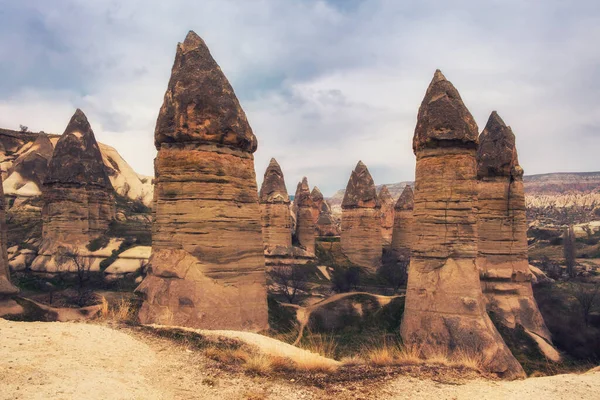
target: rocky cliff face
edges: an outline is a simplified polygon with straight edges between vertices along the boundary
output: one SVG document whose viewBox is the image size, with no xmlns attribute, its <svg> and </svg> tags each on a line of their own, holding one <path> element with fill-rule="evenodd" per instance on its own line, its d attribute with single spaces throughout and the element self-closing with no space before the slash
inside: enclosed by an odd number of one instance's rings
<svg viewBox="0 0 600 400">
<path fill-rule="evenodd" d="M 394 206 L 395 211 L 391 249 L 398 256 L 405 256 L 410 255 L 411 244 L 413 235 L 413 222 L 414 194 L 412 188 L 407 185 L 398 199 Z"/>
<path fill-rule="evenodd" d="M 374 182 L 365 164 L 359 161 L 348 182 L 342 204 L 342 217 L 340 237 L 341 247 L 344 254 L 355 264 L 370 269 L 373 273 L 381 263 L 382 249 L 381 218 L 380 207 Z"/>
<path fill-rule="evenodd" d="M 378 197 L 378 201 L 381 207 L 381 226 L 383 245 L 386 246 L 390 246 L 392 239 L 393 228 L 394 222 L 394 208 L 395 202 L 388 189 L 386 185 L 383 185 L 379 192 Z"/>
<path fill-rule="evenodd" d="M 141 323 L 160 323 L 210 329 L 228 329 L 258 331 L 268 328 L 265 267 L 260 212 L 253 157 L 258 144 L 232 88 L 201 38 L 191 31 L 183 43 L 178 44 L 171 77 L 156 124 L 155 141 L 158 153 L 155 163 L 155 192 L 156 204 L 152 250 L 147 276 L 136 290 L 144 299 L 139 315 Z"/>
<path fill-rule="evenodd" d="M 10 273 L 8 261 L 7 246 L 7 240 L 6 219 L 4 195 L 2 187 L 2 178 L 0 174 L 0 301 L 5 297 L 18 293 L 18 291 L 15 286 L 10 283 Z"/>
<path fill-rule="evenodd" d="M 93 132 L 86 117 L 81 110 L 77 110 L 71 119 L 64 133 L 56 144 L 42 187 L 42 195 L 44 202 L 42 213 L 43 226 L 41 255 L 32 268 L 46 272 L 45 260 L 56 252 L 57 246 L 86 243 L 105 232 L 110 222 L 115 216 L 115 206 L 114 193 L 102 161 L 102 157 Z"/>
<path fill-rule="evenodd" d="M 413 145 L 417 158 L 414 200 L 414 225 L 418 226 L 411 248 L 411 260 L 409 270 L 405 310 L 401 327 L 404 343 L 420 346 L 425 354 L 438 351 L 453 352 L 459 350 L 481 354 L 486 368 L 508 378 L 524 377 L 523 369 L 513 356 L 486 313 L 485 302 L 481 289 L 476 261 L 477 253 L 477 174 L 476 152 L 478 141 L 478 128 L 456 89 L 438 69 L 428 88 L 418 113 Z"/>
<path fill-rule="evenodd" d="M 546 326 L 533 296 L 527 251 L 527 226 L 523 182 L 523 171 L 518 162 L 514 133 L 494 111 L 479 138 L 480 142 L 477 155 L 478 167 L 478 233 L 479 237 L 477 265 L 480 269 L 482 289 L 492 310 L 507 327 L 515 328 L 517 324 L 551 342 L 550 334 Z"/>
<path fill-rule="evenodd" d="M 305 249 L 308 254 L 313 255 L 315 254 L 315 225 L 313 217 L 313 203 L 309 185 L 306 177 L 303 177 L 302 181 L 298 183 L 294 199 L 294 205 L 296 210 L 296 236 L 301 247 Z"/>
<path fill-rule="evenodd" d="M 266 171 L 259 195 L 259 199 L 261 206 L 261 216 L 263 237 L 265 248 L 268 249 L 278 246 L 290 247 L 292 244 L 292 222 L 290 216 L 290 201 L 287 191 L 283 174 L 279 165 L 276 160 L 272 158 Z"/>
</svg>

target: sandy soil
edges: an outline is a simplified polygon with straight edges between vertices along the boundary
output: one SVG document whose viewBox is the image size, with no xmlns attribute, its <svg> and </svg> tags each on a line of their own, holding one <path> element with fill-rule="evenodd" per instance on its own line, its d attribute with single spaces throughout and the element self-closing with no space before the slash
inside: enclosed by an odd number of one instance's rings
<svg viewBox="0 0 600 400">
<path fill-rule="evenodd" d="M 477 380 L 458 385 L 445 384 L 403 376 L 380 380 L 375 384 L 357 383 L 335 388 L 323 389 L 301 385 L 293 381 L 255 377 L 225 371 L 199 353 L 166 339 L 98 325 L 78 323 L 33 323 L 11 322 L 0 319 L 0 399 L 217 399 L 221 400 L 240 399 L 416 399 L 420 398 L 449 399 L 503 399 L 508 398 L 531 399 L 597 399 L 600 392 L 600 371 L 577 375 L 564 375 L 513 382 L 495 382 Z"/>
</svg>

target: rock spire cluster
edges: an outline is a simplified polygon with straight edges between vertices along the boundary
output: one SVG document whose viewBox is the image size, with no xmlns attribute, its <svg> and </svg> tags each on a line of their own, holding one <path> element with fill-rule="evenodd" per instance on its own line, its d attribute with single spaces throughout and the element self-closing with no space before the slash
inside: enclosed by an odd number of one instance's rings
<svg viewBox="0 0 600 400">
<path fill-rule="evenodd" d="M 158 153 L 155 163 L 155 213 L 152 250 L 147 276 L 136 290 L 144 299 L 138 318 L 143 323 L 169 324 L 209 329 L 228 329 L 258 331 L 268 328 L 265 265 L 260 211 L 253 156 L 257 148 L 257 141 L 230 84 L 213 58 L 203 40 L 193 32 L 189 32 L 184 42 L 178 45 L 170 80 L 156 124 L 155 143 Z"/>
<path fill-rule="evenodd" d="M 414 200 L 414 213 L 415 239 L 412 243 L 405 310 L 401 327 L 401 333 L 405 344 L 420 346 L 424 354 L 461 351 L 481 355 L 486 368 L 507 378 L 524 377 L 523 370 L 506 345 L 487 314 L 485 298 L 482 293 L 476 261 L 478 236 L 477 231 L 477 164 L 478 127 L 456 89 L 438 69 L 434 75 L 419 109 L 413 142 L 413 148 L 417 158 Z"/>
<path fill-rule="evenodd" d="M 374 272 L 381 263 L 382 249 L 381 219 L 379 203 L 374 182 L 365 164 L 359 160 L 348 182 L 342 203 L 342 217 L 340 238 L 342 251 L 354 264 L 367 268 Z"/>
</svg>

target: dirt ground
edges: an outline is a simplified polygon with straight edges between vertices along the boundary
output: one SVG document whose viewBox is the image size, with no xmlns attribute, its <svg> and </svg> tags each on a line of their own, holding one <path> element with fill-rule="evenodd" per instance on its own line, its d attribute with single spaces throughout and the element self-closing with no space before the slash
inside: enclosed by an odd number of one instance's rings
<svg viewBox="0 0 600 400">
<path fill-rule="evenodd" d="M 250 399 L 420 399 L 504 399 L 508 398 L 531 399 L 598 399 L 600 391 L 600 371 L 576 375 L 562 375 L 511 382 L 479 380 L 466 381 L 461 384 L 447 384 L 404 376 L 391 376 L 372 383 L 358 382 L 333 388 L 318 388 L 297 383 L 293 378 L 289 380 L 256 377 L 224 371 L 198 352 L 167 339 L 93 324 L 75 323 L 41 323 L 11 322 L 0 319 L 0 399 L 217 399 L 221 400 Z"/>
</svg>

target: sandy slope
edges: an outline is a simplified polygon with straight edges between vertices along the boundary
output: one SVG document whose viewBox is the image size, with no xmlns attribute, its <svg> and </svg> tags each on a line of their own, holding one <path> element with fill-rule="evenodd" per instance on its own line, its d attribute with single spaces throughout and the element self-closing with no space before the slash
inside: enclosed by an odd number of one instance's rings
<svg viewBox="0 0 600 400">
<path fill-rule="evenodd" d="M 396 377 L 371 386 L 359 383 L 336 388 L 320 389 L 285 381 L 229 373 L 216 368 L 213 362 L 204 358 L 201 354 L 164 339 L 118 331 L 100 325 L 64 323 L 18 323 L 0 320 L 0 399 L 215 399 L 224 400 L 249 398 L 258 399 L 405 399 L 413 398 L 456 399 L 503 399 L 508 398 L 531 399 L 597 399 L 600 392 L 600 371 L 579 375 L 566 375 L 513 382 L 472 381 L 462 385 L 449 385 L 407 377 Z"/>
</svg>

